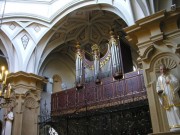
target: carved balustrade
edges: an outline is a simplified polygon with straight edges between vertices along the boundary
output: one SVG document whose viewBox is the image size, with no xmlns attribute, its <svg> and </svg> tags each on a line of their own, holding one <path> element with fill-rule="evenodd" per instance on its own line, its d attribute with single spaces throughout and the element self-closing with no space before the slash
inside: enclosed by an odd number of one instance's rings
<svg viewBox="0 0 180 135">
<path fill-rule="evenodd" d="M 86 110 L 88 106 L 88 110 L 100 108 L 104 107 L 108 107 L 126 103 L 138 101 L 142 100 L 147 99 L 146 90 L 144 84 L 142 71 L 137 71 L 139 72 L 134 72 L 128 73 L 124 75 L 124 79 L 117 81 L 110 77 L 102 79 L 102 83 L 99 85 L 97 85 L 93 82 L 92 82 L 85 84 L 83 89 L 78 91 L 74 88 L 62 91 L 55 93 L 52 94 L 51 103 L 52 101 L 51 108 L 52 112 L 51 112 L 53 116 L 57 116 L 63 114 L 72 113 L 80 111 L 84 111 Z"/>
</svg>

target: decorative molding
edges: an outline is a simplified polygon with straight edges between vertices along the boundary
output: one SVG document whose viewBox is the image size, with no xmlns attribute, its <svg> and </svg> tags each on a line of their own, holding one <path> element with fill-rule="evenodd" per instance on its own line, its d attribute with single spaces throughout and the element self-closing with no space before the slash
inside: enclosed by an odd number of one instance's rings
<svg viewBox="0 0 180 135">
<path fill-rule="evenodd" d="M 39 106 L 38 102 L 35 101 L 37 100 L 33 99 L 35 98 L 29 97 L 25 100 L 25 104 L 24 102 L 26 108 L 33 109 L 40 107 Z"/>
<path fill-rule="evenodd" d="M 57 0 L 7 0 L 10 2 L 14 2 L 18 3 L 16 2 L 21 3 L 27 3 L 40 4 L 48 4 L 49 5 L 55 2 Z"/>
<path fill-rule="evenodd" d="M 140 60 L 145 60 L 150 58 L 152 55 L 150 55 L 154 52 L 155 48 L 152 44 L 151 46 L 147 47 L 144 51 L 144 53 L 141 57 L 142 59 Z"/>
<path fill-rule="evenodd" d="M 34 29 L 36 32 L 39 32 L 41 29 L 39 25 L 36 25 Z"/>
<path fill-rule="evenodd" d="M 10 29 L 13 30 L 17 27 L 13 24 L 15 23 L 11 23 L 9 26 Z"/>
<path fill-rule="evenodd" d="M 21 86 L 21 89 L 15 89 L 14 91 L 16 95 L 23 95 L 21 96 L 25 97 L 25 95 L 27 95 L 30 91 L 26 89 L 26 86 Z M 15 85 L 14 88 L 16 88 Z"/>
<path fill-rule="evenodd" d="M 170 70 L 176 68 L 177 64 L 176 61 L 169 57 L 161 57 L 160 59 L 155 62 L 155 72 L 159 72 L 159 68 L 161 64 L 164 64 L 166 67 L 167 68 Z"/>
<path fill-rule="evenodd" d="M 26 49 L 27 46 L 29 41 L 29 37 L 25 34 L 21 39 L 24 49 Z"/>
<path fill-rule="evenodd" d="M 10 102 L 5 102 L 3 98 L 0 102 L 2 103 L 1 108 L 6 108 L 13 107 L 13 109 L 16 105 L 16 101 L 15 97 L 11 97 Z M 4 104 L 3 105 L 3 103 L 4 103 Z"/>
<path fill-rule="evenodd" d="M 8 77 L 9 82 L 10 81 L 13 81 L 13 79 L 17 79 L 18 77 L 21 78 L 29 78 L 29 79 L 33 78 L 33 80 L 40 81 L 44 82 L 42 83 L 47 83 L 47 81 L 44 77 L 36 75 L 36 74 L 24 72 L 25 71 L 21 71 L 14 73 L 10 73 Z"/>
<path fill-rule="evenodd" d="M 156 42 L 164 39 L 164 36 L 162 31 L 161 33 L 159 33 L 150 37 L 150 39 L 152 42 Z"/>
<path fill-rule="evenodd" d="M 180 58 L 180 43 L 179 45 L 178 43 L 177 48 L 175 52 Z M 179 64 L 180 64 L 180 63 L 179 62 Z"/>
</svg>

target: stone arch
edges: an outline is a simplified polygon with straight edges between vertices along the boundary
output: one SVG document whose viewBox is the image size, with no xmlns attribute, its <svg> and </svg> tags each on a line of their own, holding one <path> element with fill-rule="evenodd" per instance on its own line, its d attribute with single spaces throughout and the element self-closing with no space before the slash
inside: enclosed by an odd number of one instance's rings
<svg viewBox="0 0 180 135">
<path fill-rule="evenodd" d="M 2 30 L 0 36 L 1 41 L 2 45 L 0 45 L 0 49 L 4 55 L 5 56 L 4 59 L 6 60 L 8 68 L 10 71 L 14 71 L 15 69 L 14 70 L 15 65 L 14 67 L 15 61 L 16 59 L 14 58 L 20 58 L 20 55 L 18 54 L 16 49 L 14 49 L 13 44 L 9 38 L 4 31 L 5 30 Z M 17 60 L 16 63 L 17 64 L 19 65 Z"/>
<path fill-rule="evenodd" d="M 105 3 L 100 1 L 82 1 L 84 2 L 80 1 L 75 3 L 68 4 L 65 9 L 62 16 L 61 12 L 62 14 L 62 9 L 60 9 L 53 14 L 52 16 L 53 16 L 51 21 L 55 24 L 59 22 L 59 20 L 60 20 L 65 16 L 71 12 L 72 12 L 77 9 L 84 7 L 87 7 L 87 10 L 90 6 L 92 9 L 93 10 L 105 10 L 110 11 L 116 14 L 124 20 L 128 25 L 132 25 L 134 22 L 134 20 L 132 16 L 128 11 L 128 7 L 127 9 L 124 5 L 127 3 L 125 1 L 121 1 L 115 0 L 114 2 L 110 1 Z"/>
<path fill-rule="evenodd" d="M 74 11 L 83 7 L 87 7 L 87 9 L 96 10 L 102 10 L 109 11 L 117 15 L 125 21 L 128 26 L 133 24 L 134 22 L 134 18 L 133 20 L 132 14 L 128 13 L 128 8 L 126 8 L 122 5 L 125 4 L 125 1 L 118 1 L 103 3 L 99 1 L 95 2 L 95 1 L 80 1 L 75 4 L 67 5 L 67 7 L 65 11 L 64 9 L 63 16 L 62 15 L 60 11 L 61 9 L 55 13 L 53 14 L 53 18 L 55 18 L 51 20 L 52 27 L 53 27 L 56 29 L 58 29 L 59 26 L 61 21 L 65 16 Z M 41 60 L 41 62 L 36 62 L 39 63 L 39 64 L 35 72 L 39 72 L 40 68 L 41 68 L 43 63 L 46 58 L 51 52 L 55 48 L 64 42 L 62 41 L 64 40 L 60 40 L 56 42 L 53 42 L 53 46 L 52 44 L 51 47 L 46 47 L 48 43 L 48 41 L 47 40 L 50 40 L 50 39 L 53 35 L 53 32 L 55 31 L 48 31 L 41 40 L 38 44 L 38 46 L 41 45 L 43 46 L 40 54 L 41 55 L 37 56 L 42 58 L 36 60 Z M 51 36 L 47 36 L 48 33 Z M 45 41 L 43 40 L 47 39 Z"/>
<path fill-rule="evenodd" d="M 71 63 L 68 63 L 66 62 L 68 58 L 67 55 L 62 54 L 60 55 L 64 57 L 63 58 L 59 57 L 59 54 L 57 53 L 53 53 L 53 57 L 51 54 L 45 62 L 45 58 L 44 60 L 41 61 L 44 61 L 41 65 L 41 67 L 39 69 L 39 73 L 41 76 L 46 69 L 46 66 L 54 60 L 54 58 L 55 56 L 57 61 L 61 61 L 62 64 L 67 66 L 67 67 L 75 76 L 75 71 L 73 70 L 71 66 L 72 65 L 72 61 Z M 71 59 L 70 59 L 71 61 L 73 60 Z"/>
<path fill-rule="evenodd" d="M 21 70 L 21 71 L 34 72 L 34 71 L 31 65 L 35 64 L 34 63 L 34 52 L 36 45 L 44 34 L 46 33 L 50 26 L 49 26 L 48 22 L 46 22 L 40 19 L 34 19 L 37 17 L 31 17 L 25 14 L 24 13 L 25 16 L 13 17 L 8 18 L 4 17 L 3 20 L 4 20 L 2 25 L 1 28 L 2 29 L 0 37 L 6 49 L 7 50 L 8 50 L 6 55 L 8 59 L 8 67 L 10 67 L 11 71 L 14 72 Z M 23 62 L 24 53 L 22 53 L 22 49 L 27 50 L 23 48 L 23 45 L 22 46 L 20 45 L 22 41 L 23 42 L 22 38 L 27 36 L 28 38 L 28 43 L 32 43 L 31 44 L 27 46 L 29 51 L 28 53 L 25 53 L 27 56 L 26 60 Z M 39 27 L 43 27 L 42 34 L 39 34 L 38 37 L 34 31 L 29 28 L 30 26 L 35 31 L 36 25 Z M 18 66 L 15 65 L 20 65 Z"/>
</svg>

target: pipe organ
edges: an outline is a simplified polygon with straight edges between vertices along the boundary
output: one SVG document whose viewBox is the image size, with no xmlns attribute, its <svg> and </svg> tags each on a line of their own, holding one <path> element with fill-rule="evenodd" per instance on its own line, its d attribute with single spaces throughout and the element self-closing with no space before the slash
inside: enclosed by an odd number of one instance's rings
<svg viewBox="0 0 180 135">
<path fill-rule="evenodd" d="M 113 31 L 110 31 L 110 37 L 109 44 L 111 59 L 111 65 L 112 69 L 111 69 L 113 77 L 116 79 L 122 79 L 123 75 L 123 68 L 121 58 L 122 58 L 120 46 L 119 41 L 119 39 L 115 39 L 115 37 Z"/>
<path fill-rule="evenodd" d="M 90 82 L 94 81 L 96 84 L 100 84 L 101 82 L 101 78 L 112 76 L 115 78 L 113 79 L 119 80 L 123 78 L 124 70 L 125 69 L 122 69 L 127 67 L 123 67 L 123 63 L 122 54 L 121 46 L 124 46 L 124 48 L 128 49 L 125 44 L 120 44 L 120 39 L 115 36 L 113 31 L 110 31 L 110 38 L 108 43 L 104 45 L 108 46 L 107 47 L 107 51 L 102 55 L 104 56 L 100 57 L 101 50 L 99 45 L 97 44 L 91 45 L 92 53 L 87 52 L 92 55 L 93 59 L 93 61 L 88 60 L 85 56 L 85 52 L 88 50 L 84 51 L 82 51 L 80 47 L 79 42 L 76 46 L 76 87 L 77 89 L 82 88 L 83 88 L 82 84 L 86 82 Z M 124 65 L 127 65 L 129 67 L 133 67 L 133 65 L 131 64 L 128 65 L 127 63 Z M 125 55 L 124 58 L 128 57 L 129 58 L 128 54 L 123 54 Z M 128 62 L 126 60 L 123 62 Z M 133 62 L 129 62 L 130 63 L 132 63 Z M 131 53 L 130 56 L 131 58 Z"/>
<path fill-rule="evenodd" d="M 100 52 L 99 47 L 97 44 L 94 44 L 91 48 L 93 53 L 93 57 L 94 63 L 93 61 L 94 65 L 93 64 L 94 68 L 94 80 L 97 84 L 100 83 L 100 54 L 99 50 Z"/>
<path fill-rule="evenodd" d="M 76 55 L 76 85 L 77 89 L 79 89 L 83 88 L 83 85 L 82 85 L 84 82 L 84 72 L 83 59 L 84 55 L 80 47 L 80 45 L 81 44 L 77 43 L 76 48 L 77 48 Z"/>
</svg>

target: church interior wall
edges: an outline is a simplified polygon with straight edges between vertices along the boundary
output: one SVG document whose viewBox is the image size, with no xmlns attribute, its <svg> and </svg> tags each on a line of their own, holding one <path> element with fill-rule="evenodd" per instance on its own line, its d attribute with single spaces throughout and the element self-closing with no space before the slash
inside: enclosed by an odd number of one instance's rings
<svg viewBox="0 0 180 135">
<path fill-rule="evenodd" d="M 8 68 L 10 72 L 24 71 L 28 73 L 34 73 L 51 79 L 55 73 L 62 77 L 62 85 L 60 86 L 63 90 L 74 87 L 75 77 L 74 52 L 69 52 L 69 55 L 59 53 L 58 50 L 60 46 L 70 45 L 71 48 L 76 43 L 71 41 L 73 35 L 74 40 L 83 38 L 83 35 L 88 34 L 85 32 L 81 34 L 80 38 L 77 37 L 78 32 L 67 33 L 74 28 L 69 26 L 74 22 L 67 23 L 67 28 L 64 29 L 67 18 L 74 13 L 80 13 L 86 9 L 90 11 L 103 11 L 110 11 L 111 13 L 116 15 L 124 21 L 127 26 L 131 26 L 139 20 L 160 10 L 164 10 L 171 11 L 171 4 L 176 4 L 177 8 L 180 4 L 179 0 L 162 0 L 152 1 L 148 0 L 147 2 L 138 0 L 114 0 L 98 1 L 94 0 L 90 1 L 81 1 L 81 0 L 74 2 L 71 0 L 62 2 L 61 0 L 53 1 L 48 0 L 44 1 L 41 1 L 32 1 L 28 2 L 18 1 L 7 1 L 5 13 L 2 23 L 0 37 L 1 37 L 0 48 L 4 56 L 8 58 L 0 58 L 0 62 L 4 64 Z M 143 42 L 149 39 L 149 35 L 154 34 L 158 31 L 153 31 L 150 32 L 145 30 L 144 32 L 139 32 L 138 38 L 130 43 L 134 42 L 131 48 L 132 58 L 132 62 L 136 68 L 142 68 L 142 63 L 139 62 L 138 56 L 144 53 L 144 50 L 138 54 L 137 50 L 137 46 L 135 46 L 135 42 Z M 175 30 L 179 26 L 172 23 L 170 18 L 165 24 L 161 24 L 160 32 L 163 29 L 168 41 L 176 43 L 172 44 L 166 43 L 167 49 L 172 48 L 169 46 L 179 45 L 179 37 L 175 38 L 167 35 Z M 50 95 L 52 91 L 52 86 L 51 82 L 48 82 L 46 88 L 42 95 L 42 104 L 47 100 L 50 109 Z M 180 80 L 179 69 L 179 65 L 177 69 L 173 69 L 172 71 Z M 144 76 L 150 79 L 150 83 L 155 77 L 154 73 L 150 73 L 150 76 Z M 143 65 L 147 72 L 152 72 L 147 68 L 149 68 L 146 60 Z M 82 42 L 88 42 L 95 43 L 99 37 L 95 41 L 83 39 Z M 57 34 L 63 31 L 67 35 L 63 36 Z M 109 68 L 109 63 L 103 67 L 103 70 Z M 158 44 L 154 43 L 158 52 L 161 48 L 158 49 Z M 150 25 L 156 30 L 155 25 Z M 1 6 L 3 6 L 4 2 L 0 2 Z M 173 49 L 169 49 L 174 53 L 176 53 Z M 15 11 L 14 5 L 18 9 Z M 56 55 L 51 55 L 56 52 L 57 51 Z M 75 19 L 74 17 L 69 20 Z M 75 21 L 73 25 L 76 25 Z M 65 53 L 68 50 L 64 50 Z M 157 110 L 159 111 L 164 112 L 161 110 Z M 59 28 L 63 27 L 63 29 Z"/>
<path fill-rule="evenodd" d="M 129 29 L 133 28 L 137 39 L 134 40 L 139 49 L 139 52 L 141 61 L 144 71 L 144 77 L 150 108 L 152 124 L 154 133 L 155 132 L 165 132 L 169 131 L 169 129 L 167 121 L 167 116 L 166 116 L 164 111 L 165 111 L 160 105 L 159 101 L 158 96 L 156 93 L 156 82 L 158 74 L 157 70 L 159 70 L 159 64 L 165 64 L 170 71 L 178 77 L 178 79 L 179 73 L 176 72 L 179 70 L 179 55 L 178 50 L 179 40 L 177 21 L 178 23 L 179 8 L 175 9 L 177 10 L 171 9 L 171 11 L 162 11 L 155 14 L 151 15 L 151 18 L 147 17 L 140 20 L 136 22 L 136 26 L 134 27 L 130 27 L 126 29 L 128 34 L 129 36 L 134 38 L 134 34 L 132 37 L 132 31 L 128 33 Z M 154 19 L 160 16 L 165 19 L 157 19 L 154 23 Z M 134 28 L 139 25 L 140 27 L 139 31 L 134 29 Z M 147 38 L 142 38 L 144 37 L 145 34 Z M 143 25 L 147 25 L 144 28 Z M 164 36 L 161 36 L 162 32 Z M 142 24 L 141 26 L 138 24 Z M 145 28 L 149 27 L 149 29 Z M 130 39 L 129 37 L 126 38 Z M 144 22 L 143 24 L 141 23 Z M 133 40 L 128 40 L 131 41 Z"/>
<path fill-rule="evenodd" d="M 57 74 L 61 76 L 62 78 L 62 83 L 66 83 L 66 88 L 69 89 L 67 88 L 72 88 L 74 85 L 75 80 L 74 75 L 74 74 L 71 70 L 67 68 L 67 65 L 61 61 L 53 60 L 55 61 L 52 61 L 46 65 L 46 69 L 44 70 L 42 75 L 48 77 L 48 78 L 52 78 L 54 74 Z"/>
</svg>

